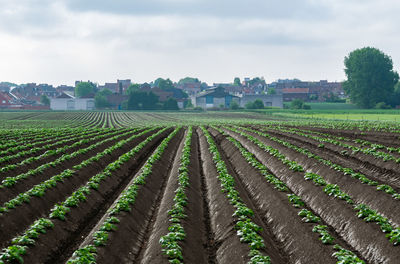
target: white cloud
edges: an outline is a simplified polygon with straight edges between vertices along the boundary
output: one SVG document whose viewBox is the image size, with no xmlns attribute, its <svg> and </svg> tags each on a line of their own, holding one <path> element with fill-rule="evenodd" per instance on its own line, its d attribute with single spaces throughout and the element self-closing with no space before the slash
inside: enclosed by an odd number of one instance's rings
<svg viewBox="0 0 400 264">
<path fill-rule="evenodd" d="M 0 63 L 1 81 L 65 83 L 72 84 L 75 79 L 89 79 L 100 82 L 113 81 L 118 78 L 130 78 L 139 82 L 151 81 L 160 76 L 175 80 L 187 76 L 195 76 L 210 83 L 215 82 L 230 81 L 236 76 L 264 76 L 269 82 L 279 78 L 298 78 L 308 80 L 328 79 L 333 80 L 344 80 L 343 59 L 351 50 L 365 46 L 374 46 L 391 55 L 397 68 L 400 61 L 400 53 L 397 48 L 399 42 L 398 15 L 400 4 L 394 1 L 329 0 L 263 1 L 259 0 L 241 1 L 182 0 L 114 1 L 46 1 L 32 0 L 8 1 L 0 0 L 2 7 L 0 11 Z"/>
</svg>

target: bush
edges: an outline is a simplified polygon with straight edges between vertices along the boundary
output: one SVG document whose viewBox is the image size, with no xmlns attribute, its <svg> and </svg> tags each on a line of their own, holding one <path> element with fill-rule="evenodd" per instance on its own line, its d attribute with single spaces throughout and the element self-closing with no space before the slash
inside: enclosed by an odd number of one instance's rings
<svg viewBox="0 0 400 264">
<path fill-rule="evenodd" d="M 245 106 L 246 109 L 262 109 L 264 108 L 264 104 L 261 99 L 257 99 L 253 102 L 247 102 Z"/>
<path fill-rule="evenodd" d="M 193 110 L 198 111 L 203 111 L 204 109 L 202 107 L 198 106 L 196 108 L 195 106 Z"/>
<path fill-rule="evenodd" d="M 164 110 L 179 110 L 179 108 L 176 100 L 172 98 L 169 98 L 168 100 L 164 102 L 163 107 Z"/>
<path fill-rule="evenodd" d="M 230 105 L 230 109 L 235 110 L 239 109 L 240 106 L 239 105 L 236 101 L 232 101 Z"/>
<path fill-rule="evenodd" d="M 290 108 L 293 109 L 307 109 L 305 110 L 311 109 L 311 106 L 306 104 L 300 99 L 296 99 L 292 101 L 291 100 Z"/>
<path fill-rule="evenodd" d="M 392 107 L 384 102 L 380 102 L 376 104 L 375 107 L 377 109 L 389 109 Z"/>
</svg>

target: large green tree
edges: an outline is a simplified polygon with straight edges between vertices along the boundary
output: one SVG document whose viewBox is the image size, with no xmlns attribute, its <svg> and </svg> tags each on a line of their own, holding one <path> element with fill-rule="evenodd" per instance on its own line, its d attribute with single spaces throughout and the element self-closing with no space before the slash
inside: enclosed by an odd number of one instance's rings
<svg viewBox="0 0 400 264">
<path fill-rule="evenodd" d="M 158 100 L 158 96 L 156 95 L 152 92 L 146 93 L 148 92 L 137 91 L 133 91 L 135 92 L 130 93 L 129 98 L 127 104 L 128 109 L 133 110 L 155 110 L 157 107 Z"/>
<path fill-rule="evenodd" d="M 398 73 L 393 70 L 393 64 L 391 58 L 378 49 L 370 47 L 365 47 L 351 52 L 344 58 L 345 72 L 347 79 L 343 84 L 344 91 L 350 96 L 351 101 L 362 108 L 372 108 L 379 102 L 389 102 L 391 94 L 393 94 L 394 86 L 398 81 L 399 77 Z"/>
<path fill-rule="evenodd" d="M 169 90 L 175 88 L 172 81 L 168 78 L 169 79 L 165 79 L 159 78 L 157 83 L 159 84 L 157 85 L 160 89 L 165 90 Z"/>
<path fill-rule="evenodd" d="M 80 82 L 76 85 L 75 90 L 75 96 L 77 97 L 81 97 L 85 96 L 94 92 L 95 88 L 94 84 L 90 82 Z"/>
<path fill-rule="evenodd" d="M 235 77 L 234 80 L 233 84 L 237 86 L 241 86 L 241 82 L 239 77 Z"/>
<path fill-rule="evenodd" d="M 200 82 L 198 78 L 190 77 L 186 77 L 184 78 L 179 80 L 178 83 L 178 84 L 193 83 L 198 83 Z"/>
<path fill-rule="evenodd" d="M 110 104 L 107 99 L 107 96 L 111 95 L 112 93 L 113 92 L 108 89 L 104 89 L 100 91 L 95 95 L 95 104 L 96 108 L 106 108 L 110 106 Z"/>
</svg>

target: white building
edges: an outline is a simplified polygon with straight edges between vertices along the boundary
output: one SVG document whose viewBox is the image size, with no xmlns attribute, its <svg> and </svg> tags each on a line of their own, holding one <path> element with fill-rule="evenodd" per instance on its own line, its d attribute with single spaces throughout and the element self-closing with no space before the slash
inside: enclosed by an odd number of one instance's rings
<svg viewBox="0 0 400 264">
<path fill-rule="evenodd" d="M 94 110 L 95 108 L 95 102 L 94 98 L 76 98 L 73 96 L 63 93 L 63 94 L 55 98 L 50 99 L 50 108 L 53 110 Z"/>
</svg>

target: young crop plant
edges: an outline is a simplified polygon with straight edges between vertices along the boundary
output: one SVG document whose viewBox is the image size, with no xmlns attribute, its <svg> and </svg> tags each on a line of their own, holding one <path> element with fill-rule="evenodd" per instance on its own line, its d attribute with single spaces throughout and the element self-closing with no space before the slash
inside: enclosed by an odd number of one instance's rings
<svg viewBox="0 0 400 264">
<path fill-rule="evenodd" d="M 320 234 L 320 238 L 319 238 L 322 242 L 324 244 L 332 244 L 334 240 L 334 239 L 329 233 L 327 230 L 329 228 L 325 225 L 317 225 L 315 226 L 314 226 L 312 231 Z"/>
<path fill-rule="evenodd" d="M 302 201 L 300 197 L 294 194 L 289 194 L 287 195 L 289 199 L 289 200 L 293 205 L 294 207 L 299 208 L 304 207 L 305 205 L 303 201 Z"/>
<path fill-rule="evenodd" d="M 63 221 L 70 210 L 70 208 L 78 206 L 78 203 L 86 200 L 86 195 L 90 194 L 90 183 L 93 181 L 97 182 L 98 184 L 107 177 L 111 177 L 112 175 L 108 167 L 106 167 L 103 172 L 92 177 L 86 185 L 81 187 L 63 202 L 55 206 L 51 211 L 49 217 L 40 219 L 39 226 L 36 222 L 28 228 L 22 237 L 18 237 L 12 240 L 15 247 L 16 246 L 33 245 L 41 233 L 44 234 L 43 226 L 47 228 L 53 228 L 53 223 L 50 218 L 57 218 Z M 147 138 L 127 153 L 131 158 L 148 143 L 163 132 L 169 128 L 163 128 Z M 95 251 L 88 249 L 93 249 L 90 247 L 86 247 L 80 251 L 78 249 L 77 254 L 82 257 L 82 262 L 72 262 L 75 263 L 88 263 L 84 261 L 89 257 L 94 256 Z M 108 224 L 102 229 L 107 229 L 112 230 L 114 226 L 119 220 L 111 216 L 105 223 Z M 129 159 L 124 158 L 123 159 L 119 159 L 114 163 L 128 161 Z M 122 146 L 118 144 L 123 144 L 126 142 L 120 142 L 111 147 Z M 140 135 L 133 135 L 131 138 L 136 137 Z M 7 248 L 2 250 L 6 253 Z M 0 254 L 0 260 L 3 255 L 4 254 Z M 147 133 L 148 131 L 144 131 L 143 133 Z M 148 129 L 150 131 L 154 129 Z M 127 139 L 127 142 L 131 139 Z"/>
<path fill-rule="evenodd" d="M 84 162 L 80 164 L 75 166 L 71 169 L 67 169 L 57 175 L 53 176 L 49 179 L 43 182 L 36 185 L 29 190 L 24 193 L 20 194 L 15 198 L 7 202 L 0 208 L 0 212 L 7 212 L 8 209 L 13 209 L 17 206 L 22 204 L 22 202 L 27 202 L 30 197 L 34 196 L 38 197 L 42 197 L 48 189 L 54 188 L 58 182 L 62 182 L 66 178 L 72 177 L 78 170 L 82 168 Z M 114 145 L 101 152 L 85 161 L 92 163 L 96 161 L 100 158 L 112 152 L 116 149 L 120 148 L 124 145 L 136 138 L 154 129 L 149 129 L 137 134 L 133 135 L 129 138 L 125 140 L 121 140 Z M 82 192 L 87 192 L 87 189 L 74 194 L 67 202 L 67 205 L 76 206 L 78 202 L 85 199 Z M 61 219 L 67 212 L 62 212 L 58 210 L 54 211 L 53 217 L 57 217 Z M 114 167 L 116 163 L 112 163 L 109 167 Z M 25 175 L 30 175 L 29 172 Z M 115 136 L 119 138 L 121 136 Z M 17 179 L 20 176 L 16 176 Z M 126 134 L 131 132 L 127 132 Z"/>
<path fill-rule="evenodd" d="M 94 144 L 86 148 L 80 149 L 70 154 L 64 154 L 60 157 L 54 161 L 44 164 L 36 168 L 25 173 L 19 174 L 20 175 L 5 178 L 2 182 L 2 187 L 12 187 L 18 182 L 22 180 L 35 175 L 41 173 L 46 169 L 60 165 L 63 162 L 87 153 L 92 150 L 99 146 L 111 141 L 116 140 L 124 136 L 132 133 L 131 131 L 127 131 L 127 132 L 105 139 Z M 117 143 L 117 144 L 121 144 L 123 142 L 127 142 L 127 140 L 124 140 Z M 132 137 L 136 137 L 139 135 L 143 134 L 143 132 L 134 136 Z M 104 137 L 103 135 L 100 135 L 99 138 Z M 71 147 L 67 145 L 66 147 Z M 42 155 L 46 155 L 46 153 Z"/>
<path fill-rule="evenodd" d="M 392 197 L 397 200 L 400 200 L 400 194 L 395 191 L 391 186 L 383 184 L 379 185 L 377 181 L 370 180 L 364 175 L 358 172 L 356 172 L 352 169 L 343 167 L 340 165 L 336 164 L 329 160 L 324 159 L 313 153 L 307 149 L 301 148 L 282 140 L 265 133 L 259 131 L 255 131 L 248 128 L 243 128 L 241 129 L 256 133 L 260 135 L 268 138 L 285 146 L 298 152 L 306 155 L 310 158 L 316 159 L 318 161 L 324 164 L 337 171 L 341 171 L 344 175 L 348 175 L 353 178 L 357 179 L 364 184 L 373 186 L 377 186 L 377 190 L 387 192 L 385 193 L 391 194 Z M 317 178 L 316 174 L 307 173 L 305 177 L 307 179 L 312 180 L 316 183 Z M 324 185 L 321 180 L 320 185 Z"/>
<path fill-rule="evenodd" d="M 1 262 L 6 263 L 6 262 L 10 263 L 24 263 L 23 258 L 22 256 L 26 254 L 26 252 L 27 246 L 13 245 L 3 249 L 3 250 L 0 254 L 0 264 Z"/>
<path fill-rule="evenodd" d="M 341 199 L 345 201 L 353 207 L 357 212 L 358 217 L 362 218 L 367 222 L 376 222 L 380 227 L 383 233 L 390 233 L 385 236 L 394 244 L 397 240 L 397 236 L 396 232 L 391 233 L 394 228 L 387 219 L 382 216 L 363 204 L 358 204 L 354 202 L 350 195 L 344 192 L 335 184 L 331 184 L 321 185 L 325 180 L 320 175 L 305 173 L 306 179 L 312 179 L 315 185 L 322 187 L 324 192 L 328 195 Z M 311 212 L 306 209 L 302 209 L 299 213 L 300 216 L 303 216 L 303 220 L 309 222 L 319 222 L 319 218 L 314 218 Z M 255 140 L 253 136 L 248 135 L 240 130 L 231 128 L 230 130 L 234 131 L 246 137 L 250 140 L 254 142 L 262 148 L 265 149 L 270 146 L 265 146 L 261 141 Z M 244 129 L 258 134 L 263 136 L 265 134 L 261 132 L 252 130 L 247 128 L 242 128 Z M 269 135 L 266 136 L 270 137 Z"/>
<path fill-rule="evenodd" d="M 320 222 L 320 218 L 317 216 L 316 216 L 310 211 L 306 209 L 302 209 L 298 214 L 299 216 L 303 217 L 302 220 L 307 223 L 318 223 Z"/>
<path fill-rule="evenodd" d="M 75 251 L 72 258 L 67 262 L 68 264 L 79 263 L 95 263 L 95 256 L 96 248 L 100 246 L 105 246 L 107 242 L 109 233 L 115 231 L 119 222 L 119 218 L 118 217 L 122 211 L 130 212 L 132 206 L 136 200 L 137 193 L 141 186 L 145 184 L 145 180 L 152 172 L 152 168 L 155 162 L 159 160 L 167 147 L 170 141 L 179 131 L 182 127 L 177 127 L 173 132 L 168 135 L 168 137 L 163 140 L 143 166 L 139 175 L 134 180 L 132 184 L 123 191 L 114 206 L 107 211 L 108 216 L 100 228 L 100 230 L 95 232 L 93 236 L 93 243 L 85 247 Z M 126 154 L 132 157 L 141 149 L 156 136 L 166 130 L 168 128 L 164 128 L 157 133 L 148 138 Z M 109 169 L 114 167 L 109 165 L 104 172 L 105 176 L 111 176 L 111 170 Z M 114 162 L 117 163 L 122 164 L 129 160 L 124 155 L 124 157 Z M 92 262 L 85 262 L 89 256 Z M 89 247 L 89 251 L 84 249 Z"/>
<path fill-rule="evenodd" d="M 159 241 L 161 245 L 163 253 L 168 257 L 170 263 L 183 263 L 183 257 L 182 248 L 178 245 L 179 241 L 184 241 L 186 234 L 180 222 L 186 217 L 184 208 L 187 204 L 186 188 L 189 186 L 189 171 L 191 144 L 193 130 L 192 126 L 189 126 L 184 143 L 184 145 L 180 160 L 180 165 L 178 169 L 178 183 L 179 187 L 175 190 L 174 204 L 172 209 L 168 211 L 169 216 L 169 220 L 172 224 L 168 228 L 169 233 L 161 237 Z"/>
<path fill-rule="evenodd" d="M 338 251 L 332 254 L 334 255 L 331 255 L 338 259 L 338 264 L 365 264 L 365 262 L 357 257 L 357 255 L 350 251 L 343 248 L 339 245 L 336 244 L 334 247 L 335 251 L 336 250 Z"/>
<path fill-rule="evenodd" d="M 237 219 L 235 227 L 237 231 L 237 235 L 240 237 L 240 241 L 248 244 L 250 248 L 250 252 L 249 255 L 251 258 L 249 263 L 270 263 L 270 257 L 262 255 L 259 250 L 265 247 L 262 237 L 258 234 L 262 229 L 251 220 L 253 214 L 252 210 L 247 207 L 241 199 L 235 187 L 235 183 L 234 178 L 230 175 L 224 162 L 213 139 L 207 130 L 201 125 L 201 129 L 209 145 L 209 150 L 212 155 L 212 158 L 218 173 L 218 179 L 220 179 L 222 191 L 226 194 L 229 201 L 236 209 L 234 215 Z"/>
<path fill-rule="evenodd" d="M 319 224 L 320 218 L 316 216 L 310 211 L 306 209 L 304 203 L 299 196 L 292 193 L 287 195 L 289 200 L 295 208 L 301 209 L 298 214 L 304 222 L 311 223 L 318 223 L 313 227 L 312 231 L 320 234 L 320 239 L 323 244 L 333 244 L 334 238 L 327 230 L 327 226 Z M 212 127 L 227 137 L 227 139 L 233 143 L 252 166 L 258 169 L 262 172 L 267 170 L 267 168 L 256 160 L 253 154 L 247 151 L 239 142 L 228 135 L 221 129 L 214 127 Z M 322 177 L 316 174 L 310 173 L 306 173 L 305 176 L 306 179 L 313 180 L 315 184 L 323 186 L 327 184 Z M 286 186 L 286 189 L 280 191 L 290 191 Z M 248 212 L 248 216 L 252 214 L 251 210 Z"/>
</svg>

